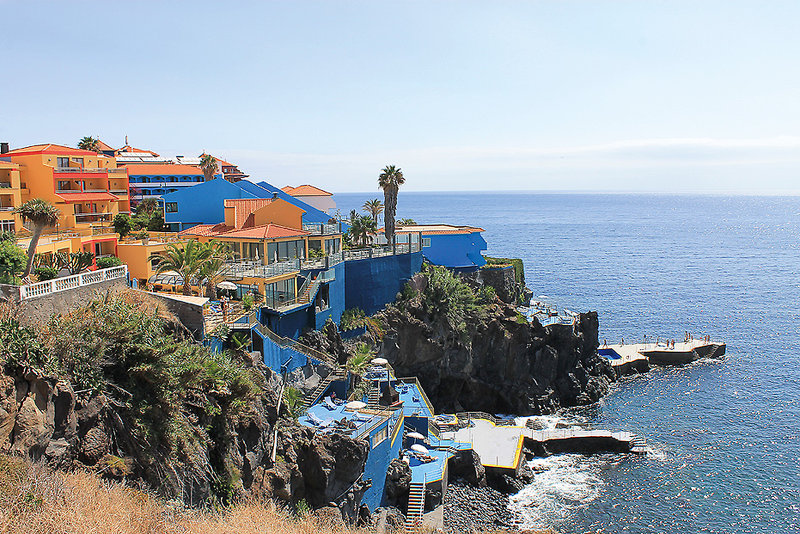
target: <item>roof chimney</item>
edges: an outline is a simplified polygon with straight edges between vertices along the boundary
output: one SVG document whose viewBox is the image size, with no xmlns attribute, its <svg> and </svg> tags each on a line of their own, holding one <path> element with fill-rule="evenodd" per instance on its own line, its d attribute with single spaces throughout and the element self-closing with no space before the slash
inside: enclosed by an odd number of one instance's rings
<svg viewBox="0 0 800 534">
<path fill-rule="evenodd" d="M 9 152 L 9 143 L 7 142 L 3 142 L 1 143 L 0 144 L 0 154 L 5 154 Z"/>
</svg>

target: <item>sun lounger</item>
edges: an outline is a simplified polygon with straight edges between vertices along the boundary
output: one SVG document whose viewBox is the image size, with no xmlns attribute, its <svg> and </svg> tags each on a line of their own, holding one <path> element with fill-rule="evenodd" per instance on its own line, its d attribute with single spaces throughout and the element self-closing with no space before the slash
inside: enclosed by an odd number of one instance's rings
<svg viewBox="0 0 800 534">
<path fill-rule="evenodd" d="M 333 402 L 331 398 L 332 397 L 325 397 L 323 401 L 323 404 L 328 410 L 333 411 L 337 409 L 337 407 Z"/>
<path fill-rule="evenodd" d="M 310 412 L 306 415 L 308 420 L 313 426 L 319 426 L 323 425 L 323 421 L 317 416 Z"/>
</svg>

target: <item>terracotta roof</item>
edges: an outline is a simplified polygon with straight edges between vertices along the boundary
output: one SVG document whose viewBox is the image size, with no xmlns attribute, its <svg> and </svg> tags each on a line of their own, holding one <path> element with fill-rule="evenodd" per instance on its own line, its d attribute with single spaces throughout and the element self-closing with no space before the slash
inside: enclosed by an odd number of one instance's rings
<svg viewBox="0 0 800 534">
<path fill-rule="evenodd" d="M 128 175 L 171 176 L 182 176 L 187 175 L 198 176 L 202 176 L 203 172 L 200 168 L 193 165 L 177 164 L 149 164 L 145 163 L 137 164 L 133 163 L 127 164 L 123 163 L 124 167 L 128 169 Z"/>
<path fill-rule="evenodd" d="M 444 235 L 467 234 L 483 232 L 486 230 L 478 227 L 446 225 L 447 224 L 440 224 L 438 225 L 409 225 L 396 227 L 396 233 L 400 234 L 417 233 L 421 232 L 424 235 Z M 384 232 L 385 228 L 381 228 L 378 232 Z"/>
<path fill-rule="evenodd" d="M 39 144 L 26 147 L 18 148 L 10 151 L 3 156 L 23 155 L 40 153 L 41 154 L 50 154 L 74 156 L 98 156 L 96 152 L 89 151 L 53 144 Z M 99 154 L 99 157 L 106 157 L 104 156 Z"/>
<path fill-rule="evenodd" d="M 158 158 L 159 154 L 149 150 L 136 148 L 126 144 L 126 145 L 117 150 L 116 149 L 116 153 L 144 153 L 152 155 Z"/>
<path fill-rule="evenodd" d="M 234 229 L 222 223 L 214 225 L 203 224 L 190 228 L 179 233 L 180 235 L 210 237 L 214 237 L 258 239 L 269 239 L 289 237 L 301 237 L 310 234 L 308 232 L 279 225 L 271 224 L 254 227 L 239 229 Z"/>
<path fill-rule="evenodd" d="M 103 192 L 82 192 L 78 193 L 58 193 L 56 196 L 68 203 L 91 201 L 100 201 L 119 200 L 119 197 L 109 193 Z"/>
<path fill-rule="evenodd" d="M 223 223 L 218 223 L 216 224 L 201 224 L 179 232 L 179 235 L 198 236 L 206 237 L 215 236 L 226 232 L 234 228 L 229 227 Z"/>
<path fill-rule="evenodd" d="M 102 141 L 98 139 L 97 144 L 98 150 L 105 151 L 114 151 L 115 149 Z"/>
<path fill-rule="evenodd" d="M 285 237 L 300 237 L 311 234 L 305 231 L 274 224 L 268 224 L 266 225 L 230 231 L 225 233 L 223 237 L 232 237 L 256 239 L 282 238 Z"/>
<path fill-rule="evenodd" d="M 333 196 L 333 194 L 331 193 L 311 185 L 306 184 L 295 187 L 286 186 L 281 190 L 288 194 L 295 197 L 302 196 Z"/>
</svg>

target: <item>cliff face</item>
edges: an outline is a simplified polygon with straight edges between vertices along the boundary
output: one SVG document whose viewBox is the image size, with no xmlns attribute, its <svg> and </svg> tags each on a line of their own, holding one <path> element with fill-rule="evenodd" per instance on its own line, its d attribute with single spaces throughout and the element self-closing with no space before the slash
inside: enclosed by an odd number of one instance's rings
<svg viewBox="0 0 800 534">
<path fill-rule="evenodd" d="M 607 392 L 608 384 L 615 379 L 612 370 L 597 354 L 598 338 L 598 320 L 596 312 L 581 314 L 574 326 L 558 325 L 543 327 L 536 319 L 532 324 L 522 321 L 513 306 L 497 301 L 485 307 L 485 313 L 472 332 L 458 334 L 430 314 L 418 296 L 407 300 L 402 306 L 391 306 L 379 314 L 387 329 L 381 347 L 381 354 L 393 365 L 397 376 L 417 376 L 438 412 L 477 411 L 523 415 L 550 413 L 562 407 L 594 403 Z"/>
</svg>

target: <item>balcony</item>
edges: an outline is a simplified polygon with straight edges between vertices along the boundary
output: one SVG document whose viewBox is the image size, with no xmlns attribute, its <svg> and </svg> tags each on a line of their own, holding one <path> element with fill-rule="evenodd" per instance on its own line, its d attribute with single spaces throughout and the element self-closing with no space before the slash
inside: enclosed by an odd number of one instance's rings
<svg viewBox="0 0 800 534">
<path fill-rule="evenodd" d="M 111 222 L 112 213 L 81 213 L 79 214 L 74 214 L 76 223 L 81 224 L 96 222 Z"/>
<path fill-rule="evenodd" d="M 0 212 L 12 212 L 15 208 L 12 206 L 0 206 Z"/>
<path fill-rule="evenodd" d="M 71 174 L 107 174 L 110 169 L 106 168 L 96 168 L 74 167 L 54 167 L 54 173 Z"/>
<path fill-rule="evenodd" d="M 341 232 L 338 224 L 309 223 L 303 223 L 303 230 L 309 232 L 313 235 L 329 235 L 340 234 Z"/>
</svg>

